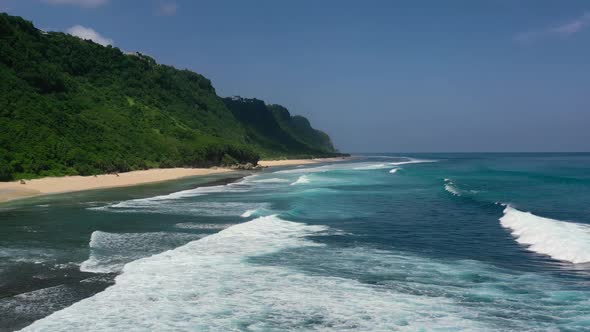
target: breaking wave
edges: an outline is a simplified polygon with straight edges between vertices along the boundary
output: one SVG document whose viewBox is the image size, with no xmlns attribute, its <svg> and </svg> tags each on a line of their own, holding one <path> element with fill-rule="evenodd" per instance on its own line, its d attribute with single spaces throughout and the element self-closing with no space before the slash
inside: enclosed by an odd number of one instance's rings
<svg viewBox="0 0 590 332">
<path fill-rule="evenodd" d="M 295 185 L 306 184 L 310 183 L 310 180 L 308 176 L 304 175 L 301 175 L 297 180 L 292 183 L 291 184 L 291 185 Z"/>
<path fill-rule="evenodd" d="M 134 260 L 151 255 L 180 246 L 192 240 L 202 238 L 205 234 L 175 233 L 160 232 L 144 233 L 111 233 L 99 231 L 94 231 L 89 242 L 90 252 L 89 258 L 80 265 L 80 271 L 84 272 L 103 273 L 112 273 L 120 271 L 125 264 Z"/>
<path fill-rule="evenodd" d="M 576 264 L 590 262 L 590 225 L 563 221 L 537 216 L 529 212 L 524 212 L 507 205 L 504 210 L 504 215 L 500 219 L 501 225 L 506 228 L 510 229 L 517 242 L 521 244 L 526 245 L 528 250 L 541 254 L 547 255 L 557 260 L 566 261 Z"/>
<path fill-rule="evenodd" d="M 247 218 L 251 216 L 258 211 L 256 210 L 258 209 L 251 209 L 246 211 L 240 215 L 243 218 Z"/>
<path fill-rule="evenodd" d="M 329 230 L 324 226 L 315 226 L 283 220 L 273 215 L 238 224 L 202 239 L 152 257 L 137 260 L 126 265 L 113 286 L 104 291 L 35 322 L 23 330 L 28 331 L 49 330 L 54 331 L 95 330 L 233 330 L 239 327 L 250 330 L 296 330 L 349 331 L 416 330 L 438 328 L 449 329 L 480 329 L 484 327 L 468 309 L 456 306 L 453 300 L 438 296 L 432 297 L 402 293 L 395 290 L 363 283 L 353 279 L 316 275 L 308 275 L 286 267 L 256 264 L 250 259 L 292 248 L 312 248 L 320 245 L 305 238 Z"/>
<path fill-rule="evenodd" d="M 446 191 L 456 196 L 461 196 L 461 193 L 454 183 L 451 179 L 446 178 L 444 181 L 445 182 L 444 187 Z"/>
</svg>

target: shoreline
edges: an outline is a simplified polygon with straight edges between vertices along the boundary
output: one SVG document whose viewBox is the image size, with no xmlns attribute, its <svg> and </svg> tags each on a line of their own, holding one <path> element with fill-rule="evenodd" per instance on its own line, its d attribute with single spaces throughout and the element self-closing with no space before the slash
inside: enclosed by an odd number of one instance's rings
<svg viewBox="0 0 590 332">
<path fill-rule="evenodd" d="M 230 173 L 237 170 L 230 168 L 215 167 L 211 168 L 173 168 L 141 170 L 115 174 L 107 174 L 92 176 L 79 176 L 47 177 L 38 179 L 26 180 L 24 185 L 20 181 L 0 182 L 0 204 L 11 201 L 47 195 L 91 190 L 133 186 L 173 180 L 194 176 L 203 176 L 224 173 Z M 266 167 L 290 166 L 347 160 L 347 157 L 338 157 L 334 158 L 300 159 L 284 160 L 259 160 L 259 165 Z"/>
<path fill-rule="evenodd" d="M 265 167 L 293 166 L 319 163 L 330 162 L 336 162 L 348 160 L 353 157 L 331 157 L 329 158 L 324 158 L 302 159 L 292 159 L 270 160 L 259 160 L 258 164 Z"/>
</svg>

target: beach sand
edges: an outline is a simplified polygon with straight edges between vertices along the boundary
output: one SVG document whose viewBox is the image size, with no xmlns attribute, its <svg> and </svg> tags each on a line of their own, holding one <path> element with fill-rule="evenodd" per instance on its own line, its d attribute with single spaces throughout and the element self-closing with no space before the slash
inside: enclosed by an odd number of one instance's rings
<svg viewBox="0 0 590 332">
<path fill-rule="evenodd" d="M 25 180 L 26 184 L 21 184 L 20 181 L 6 182 L 0 182 L 0 202 L 42 195 L 99 189 L 121 187 L 179 179 L 184 177 L 209 175 L 230 172 L 235 170 L 228 168 L 213 167 L 215 168 L 176 168 L 143 170 L 114 174 L 109 174 L 93 176 L 80 176 L 48 177 L 39 179 Z M 324 159 L 275 160 L 267 160 L 258 162 L 260 165 L 269 167 L 278 166 L 286 166 L 345 160 L 342 158 L 326 158 Z"/>
<path fill-rule="evenodd" d="M 286 166 L 302 165 L 307 164 L 342 161 L 349 159 L 349 157 L 335 157 L 333 158 L 327 158 L 305 159 L 301 159 L 279 160 L 260 160 L 258 163 L 259 165 L 267 167 Z"/>
<path fill-rule="evenodd" d="M 93 176 L 80 176 L 48 177 L 39 179 L 25 180 L 26 184 L 21 184 L 20 181 L 6 182 L 0 182 L 0 202 L 41 195 L 71 192 L 97 189 L 122 187 L 177 179 L 190 176 L 208 175 L 229 172 L 233 170 L 226 168 L 171 168 L 169 169 L 155 169 L 134 171 L 116 174 L 109 174 Z"/>
</svg>

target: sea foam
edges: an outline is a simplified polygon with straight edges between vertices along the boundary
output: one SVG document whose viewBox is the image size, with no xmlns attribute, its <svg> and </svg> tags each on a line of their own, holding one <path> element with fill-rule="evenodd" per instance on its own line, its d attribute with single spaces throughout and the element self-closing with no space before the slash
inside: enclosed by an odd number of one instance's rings
<svg viewBox="0 0 590 332">
<path fill-rule="evenodd" d="M 529 212 L 524 212 L 507 205 L 504 210 L 504 215 L 500 219 L 501 225 L 506 228 L 510 229 L 512 234 L 518 243 L 528 246 L 528 250 L 549 256 L 557 260 L 567 261 L 575 264 L 590 262 L 590 225 L 563 221 L 537 216 Z"/>
<path fill-rule="evenodd" d="M 376 331 L 397 330 L 408 331 L 437 328 L 454 330 L 460 327 L 473 330 L 481 327 L 479 323 L 463 317 L 465 310 L 453 306 L 452 301 L 441 297 L 435 298 L 395 292 L 351 279 L 306 274 L 283 266 L 267 265 L 252 262 L 252 257 L 270 254 L 292 248 L 311 249 L 320 245 L 307 239 L 306 236 L 326 232 L 328 227 L 315 226 L 283 220 L 273 215 L 236 225 L 173 250 L 126 264 L 115 284 L 104 291 L 35 322 L 23 331 L 63 331 L 82 330 L 95 331 L 118 330 L 171 330 L 186 331 L 203 330 L 220 331 L 247 330 L 269 330 Z"/>
<path fill-rule="evenodd" d="M 179 223 L 175 224 L 175 227 L 179 229 L 201 230 L 221 230 L 232 226 L 236 224 L 226 224 L 228 223 L 222 224 L 204 223 L 190 222 L 186 222 L 184 223 Z"/>
<path fill-rule="evenodd" d="M 196 239 L 202 238 L 205 234 L 179 233 L 158 232 L 138 233 L 111 233 L 100 231 L 94 231 L 89 242 L 90 254 L 89 258 L 80 265 L 81 272 L 104 273 L 112 273 L 120 271 L 125 264 L 131 261 L 170 249 Z"/>
<path fill-rule="evenodd" d="M 297 185 L 306 184 L 310 183 L 310 180 L 308 176 L 304 175 L 301 175 L 297 180 L 290 184 L 293 185 Z"/>
<path fill-rule="evenodd" d="M 371 164 L 363 166 L 356 167 L 353 169 L 358 170 L 372 170 L 384 168 L 387 168 L 387 165 L 382 163 L 380 164 Z"/>
<path fill-rule="evenodd" d="M 307 173 L 320 173 L 332 171 L 347 171 L 370 170 L 380 169 L 389 167 L 409 164 L 428 163 L 438 162 L 436 160 L 418 159 L 406 157 L 401 157 L 398 159 L 407 159 L 403 161 L 383 163 L 365 162 L 352 162 L 333 164 L 313 167 L 297 168 L 278 171 L 273 173 L 278 174 Z"/>
<path fill-rule="evenodd" d="M 247 218 L 251 216 L 257 212 L 257 209 L 250 209 L 248 210 L 247 210 L 239 216 L 241 216 L 243 218 Z"/>
<path fill-rule="evenodd" d="M 179 191 L 168 194 L 145 198 L 129 200 L 110 205 L 110 207 L 120 208 L 132 207 L 138 205 L 143 206 L 162 201 L 178 200 L 181 199 L 218 193 L 237 193 L 246 192 L 251 190 L 254 188 L 249 184 L 256 181 L 251 179 L 258 177 L 255 175 L 250 175 L 252 176 L 247 176 L 240 180 L 240 181 L 223 185 L 197 187 L 197 188 Z M 90 208 L 94 210 L 98 208 Z"/>
<path fill-rule="evenodd" d="M 437 162 L 437 160 L 423 159 L 407 158 L 406 156 L 407 161 L 393 162 L 387 164 L 390 165 L 394 166 L 410 164 L 423 163 L 432 163 Z"/>
<path fill-rule="evenodd" d="M 258 183 L 282 183 L 289 182 L 289 180 L 281 178 L 270 178 L 266 179 L 254 180 L 251 182 Z"/>
<path fill-rule="evenodd" d="M 137 199 L 122 202 L 112 205 L 112 207 L 126 207 L 136 205 L 143 205 L 158 201 L 169 200 L 174 200 L 205 195 L 213 193 L 232 192 L 245 192 L 249 189 L 239 183 L 231 183 L 233 184 L 224 185 L 200 187 L 193 189 L 185 190 L 164 195 L 156 196 L 147 198 Z"/>
<path fill-rule="evenodd" d="M 444 181 L 445 182 L 444 187 L 446 191 L 454 195 L 455 196 L 461 196 L 461 194 L 460 190 L 456 187 L 454 183 L 451 179 L 445 178 Z"/>
<path fill-rule="evenodd" d="M 149 201 L 142 200 L 138 201 L 129 201 L 105 206 L 90 208 L 96 211 L 102 211 L 118 213 L 149 213 L 171 215 L 206 216 L 238 216 L 242 214 L 244 210 L 263 208 L 268 208 L 270 204 L 264 203 L 228 202 L 204 201 L 185 201 L 181 200 L 165 201 Z"/>
</svg>

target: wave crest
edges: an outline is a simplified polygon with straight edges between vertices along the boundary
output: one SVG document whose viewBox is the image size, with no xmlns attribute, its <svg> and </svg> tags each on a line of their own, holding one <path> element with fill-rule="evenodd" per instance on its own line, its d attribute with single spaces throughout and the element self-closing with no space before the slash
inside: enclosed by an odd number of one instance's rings
<svg viewBox="0 0 590 332">
<path fill-rule="evenodd" d="M 104 291 L 35 322 L 24 330 L 37 331 L 41 330 L 62 331 L 80 330 L 90 326 L 91 330 L 205 330 L 226 331 L 241 327 L 250 327 L 254 330 L 310 330 L 345 331 L 428 330 L 435 327 L 455 330 L 461 327 L 473 330 L 480 325 L 462 317 L 465 309 L 453 307 L 452 300 L 441 298 L 436 299 L 389 291 L 350 279 L 305 274 L 282 266 L 272 266 L 253 263 L 251 258 L 293 248 L 312 248 L 320 245 L 305 238 L 327 231 L 329 227 L 309 225 L 283 220 L 274 215 L 233 226 L 207 237 L 167 252 L 127 264 L 115 284 Z"/>
<path fill-rule="evenodd" d="M 451 179 L 445 178 L 444 181 L 445 182 L 444 187 L 446 191 L 454 195 L 455 196 L 461 196 L 461 194 L 460 190 L 456 187 L 454 183 Z"/>
<path fill-rule="evenodd" d="M 502 226 L 511 230 L 511 234 L 515 237 L 518 243 L 528 246 L 528 250 L 541 254 L 547 255 L 557 260 L 566 261 L 576 264 L 590 262 L 590 225 L 563 221 L 537 216 L 529 212 L 524 212 L 507 205 L 500 220 Z"/>
<path fill-rule="evenodd" d="M 291 185 L 295 185 L 306 184 L 310 183 L 310 180 L 308 176 L 304 175 L 301 175 L 297 180 L 292 183 L 291 184 Z"/>
<path fill-rule="evenodd" d="M 120 271 L 126 263 L 164 251 L 168 250 L 196 239 L 202 238 L 205 234 L 175 233 L 160 232 L 142 233 L 111 233 L 100 231 L 94 231 L 91 236 L 89 243 L 90 253 L 89 258 L 80 265 L 80 271 L 84 272 L 101 273 L 112 273 Z"/>
</svg>

